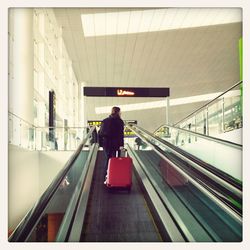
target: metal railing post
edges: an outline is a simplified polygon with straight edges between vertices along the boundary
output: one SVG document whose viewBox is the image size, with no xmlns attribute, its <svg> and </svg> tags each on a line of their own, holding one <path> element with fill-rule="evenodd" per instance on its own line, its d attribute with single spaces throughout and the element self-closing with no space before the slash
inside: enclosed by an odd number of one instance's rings
<svg viewBox="0 0 250 250">
<path fill-rule="evenodd" d="M 209 125 L 208 116 L 209 118 L 208 111 L 208 106 L 206 106 L 206 135 L 209 135 Z"/>
<path fill-rule="evenodd" d="M 225 109 L 224 111 L 225 107 L 225 101 L 223 96 L 222 101 L 222 131 L 224 134 L 225 130 Z"/>
</svg>

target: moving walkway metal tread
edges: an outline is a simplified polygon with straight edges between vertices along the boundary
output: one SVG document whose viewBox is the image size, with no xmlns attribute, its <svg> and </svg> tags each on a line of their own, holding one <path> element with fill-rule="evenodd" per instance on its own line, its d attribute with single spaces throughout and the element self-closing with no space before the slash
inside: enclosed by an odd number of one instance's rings
<svg viewBox="0 0 250 250">
<path fill-rule="evenodd" d="M 127 191 L 121 190 L 116 190 L 109 192 L 103 183 L 104 169 L 103 165 L 104 163 L 104 156 L 102 151 L 99 151 L 95 168 L 88 205 L 87 212 L 84 223 L 81 237 L 81 241 L 94 242 L 156 242 L 161 241 L 160 236 L 151 216 L 138 183 L 134 175 L 133 176 L 133 184 L 129 195 Z"/>
</svg>

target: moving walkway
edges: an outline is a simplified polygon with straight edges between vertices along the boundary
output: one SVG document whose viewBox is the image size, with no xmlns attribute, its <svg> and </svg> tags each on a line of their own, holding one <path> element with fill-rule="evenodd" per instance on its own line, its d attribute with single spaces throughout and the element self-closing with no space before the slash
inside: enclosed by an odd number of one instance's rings
<svg viewBox="0 0 250 250">
<path fill-rule="evenodd" d="M 187 218 L 191 219 L 191 215 L 184 217 L 184 212 L 190 211 L 200 223 L 209 233 L 213 237 L 215 241 L 226 241 L 232 236 L 231 240 L 236 239 L 241 236 L 242 199 L 242 182 L 233 176 L 210 164 L 194 155 L 175 145 L 137 126 L 133 125 L 129 125 L 132 130 L 149 146 L 143 150 L 136 151 L 139 158 L 147 164 L 147 170 L 155 177 L 150 179 L 155 181 L 157 175 L 159 180 L 154 183 L 159 186 L 164 178 L 164 183 L 160 188 L 162 192 L 162 199 L 166 199 L 166 203 L 169 202 L 169 207 L 173 206 L 173 213 L 178 213 L 176 218 L 184 221 L 178 225 L 184 225 L 183 232 L 185 227 L 190 225 L 191 230 L 198 227 L 192 227 Z M 230 149 L 231 157 L 241 156 L 242 152 L 242 146 L 215 138 L 210 137 L 198 134 L 194 134 L 196 138 L 201 138 L 208 141 L 205 144 L 212 140 L 214 144 L 220 144 L 220 147 L 224 147 L 225 153 Z M 230 227 L 237 228 L 237 236 L 235 237 L 227 230 L 227 226 L 222 230 L 215 227 L 220 226 L 224 223 Z M 176 196 L 181 200 L 181 204 L 175 203 Z M 179 209 L 183 203 L 188 211 Z M 241 163 L 235 166 L 241 169 Z M 224 217 L 225 214 L 230 214 L 230 217 Z M 221 218 L 225 222 L 221 222 Z M 190 131 L 185 132 L 190 133 Z"/>
<path fill-rule="evenodd" d="M 220 241 L 227 242 L 231 241 L 238 242 L 242 240 L 242 196 L 241 183 L 215 167 L 190 154 L 181 152 L 181 149 L 160 138 L 153 135 L 141 128 L 129 125 L 129 129 L 133 130 L 142 140 L 146 146 L 139 149 L 127 144 L 128 154 L 133 160 L 134 168 L 132 189 L 130 194 L 122 190 L 114 190 L 109 193 L 103 184 L 104 170 L 103 151 L 99 150 L 98 142 L 87 146 L 94 128 L 92 128 L 77 150 L 40 199 L 20 223 L 8 240 L 12 242 L 19 241 L 33 241 L 110 242 L 118 241 L 126 242 L 149 241 L 153 242 L 162 241 L 185 242 L 190 241 L 207 242 Z M 48 216 L 55 213 L 61 215 L 54 227 L 54 236 L 49 236 Z"/>
</svg>

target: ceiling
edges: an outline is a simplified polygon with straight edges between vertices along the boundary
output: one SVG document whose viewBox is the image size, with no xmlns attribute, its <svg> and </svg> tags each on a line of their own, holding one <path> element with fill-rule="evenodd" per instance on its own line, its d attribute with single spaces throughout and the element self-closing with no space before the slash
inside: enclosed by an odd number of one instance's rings
<svg viewBox="0 0 250 250">
<path fill-rule="evenodd" d="M 230 9 L 213 9 L 206 13 L 203 9 L 195 9 L 195 15 L 192 9 L 187 9 L 186 14 L 182 11 L 182 20 L 179 8 L 174 10 L 176 14 L 167 15 L 169 9 L 164 9 L 166 16 L 162 15 L 169 23 L 176 24 L 165 30 L 161 30 L 159 26 L 157 31 L 94 36 L 84 36 L 82 24 L 81 15 L 100 13 L 107 15 L 112 12 L 119 16 L 121 12 L 136 11 L 145 9 L 107 9 L 55 8 L 54 12 L 58 23 L 62 28 L 62 33 L 69 56 L 72 61 L 73 68 L 78 82 L 84 82 L 84 86 L 107 86 L 166 87 L 170 87 L 170 98 L 176 98 L 211 93 L 225 90 L 239 80 L 238 40 L 242 35 L 242 24 L 239 20 L 239 9 L 237 18 L 230 19 Z M 112 105 L 113 101 L 99 99 L 94 101 L 96 106 Z M 200 20 L 200 25 L 195 21 L 195 17 Z M 130 99 L 121 103 L 131 103 Z M 142 19 L 136 23 L 143 23 Z M 152 29 L 149 23 L 148 30 Z M 153 16 L 158 16 L 156 11 Z M 142 99 L 136 102 L 143 102 Z M 183 116 L 183 107 L 181 112 Z"/>
</svg>

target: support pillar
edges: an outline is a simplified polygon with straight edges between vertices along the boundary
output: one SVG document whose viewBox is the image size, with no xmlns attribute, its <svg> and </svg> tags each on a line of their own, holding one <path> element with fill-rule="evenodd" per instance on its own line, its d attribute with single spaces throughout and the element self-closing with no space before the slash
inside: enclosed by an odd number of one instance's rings
<svg viewBox="0 0 250 250">
<path fill-rule="evenodd" d="M 13 53 L 10 59 L 13 63 L 13 78 L 9 85 L 9 110 L 16 115 L 32 124 L 34 123 L 34 109 L 33 105 L 34 91 L 34 54 L 33 31 L 33 9 L 29 8 L 24 9 L 20 8 L 11 9 L 13 16 L 13 35 L 14 39 L 13 46 Z"/>
<path fill-rule="evenodd" d="M 80 103 L 79 107 L 80 106 L 79 110 L 80 110 L 79 118 L 81 119 L 79 119 L 81 122 L 81 126 L 82 126 L 86 127 L 87 125 L 87 112 L 86 107 L 87 103 L 86 100 L 86 96 L 84 96 L 83 89 L 85 84 L 84 81 L 81 85 L 79 93 L 80 93 L 79 96 Z"/>
<path fill-rule="evenodd" d="M 169 97 L 166 97 L 166 124 L 169 125 Z"/>
<path fill-rule="evenodd" d="M 85 96 L 83 96 L 83 123 L 84 127 L 87 127 L 87 108 L 86 110 L 87 104 L 87 97 Z"/>
</svg>

